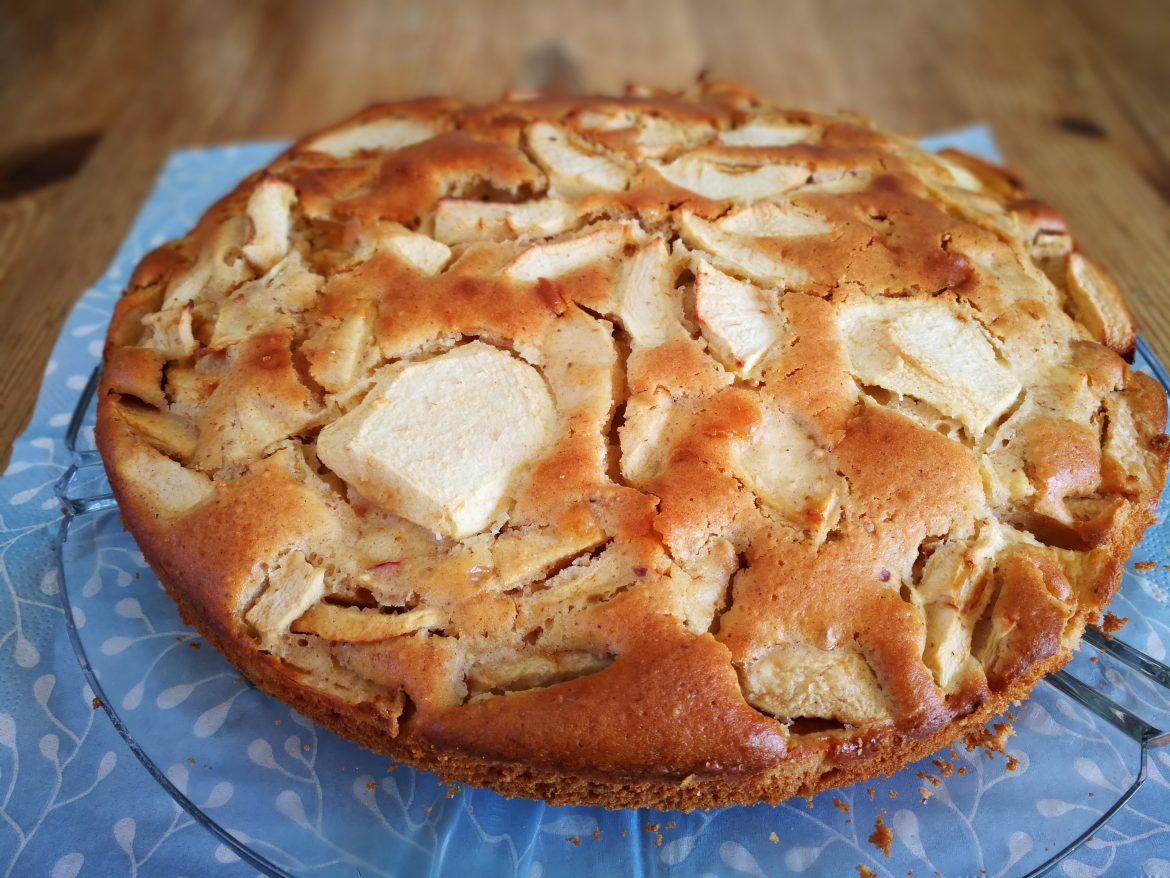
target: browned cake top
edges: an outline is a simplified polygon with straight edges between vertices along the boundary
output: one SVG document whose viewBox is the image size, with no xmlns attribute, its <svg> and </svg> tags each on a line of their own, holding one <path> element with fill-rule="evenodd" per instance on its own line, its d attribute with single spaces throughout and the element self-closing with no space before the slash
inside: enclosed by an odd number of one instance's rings
<svg viewBox="0 0 1170 878">
<path fill-rule="evenodd" d="M 110 328 L 99 436 L 129 527 L 189 615 L 246 668 L 254 655 L 334 705 L 375 705 L 389 738 L 602 779 L 757 773 L 800 758 L 843 759 L 888 736 L 929 736 L 1058 661 L 1115 590 L 1120 563 L 1147 523 L 1165 472 L 1165 397 L 1154 382 L 1126 366 L 1135 327 L 1113 282 L 1075 249 L 1061 219 L 1002 170 L 955 152 L 934 155 L 858 120 L 777 109 L 734 87 L 703 85 L 681 96 L 636 92 L 622 98 L 505 100 L 482 108 L 438 100 L 382 105 L 299 143 L 212 208 L 188 237 L 152 253 L 140 266 Z"/>
</svg>

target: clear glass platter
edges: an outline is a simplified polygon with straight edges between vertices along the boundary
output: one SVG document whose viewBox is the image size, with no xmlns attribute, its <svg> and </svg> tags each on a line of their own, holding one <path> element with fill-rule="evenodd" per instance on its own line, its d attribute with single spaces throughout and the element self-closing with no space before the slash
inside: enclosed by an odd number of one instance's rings
<svg viewBox="0 0 1170 878">
<path fill-rule="evenodd" d="M 1136 563 L 1170 556 L 1169 503 L 1164 499 L 1155 525 L 1135 551 L 1113 612 L 1130 620 L 1114 640 L 1093 631 L 1074 663 L 1045 682 L 1008 718 L 1014 731 L 1002 755 L 958 746 L 882 779 L 788 803 L 691 813 L 548 806 L 540 802 L 508 800 L 486 790 L 445 786 L 433 775 L 394 764 L 312 724 L 255 688 L 187 626 L 123 529 L 92 445 L 92 380 L 78 404 L 66 441 L 75 462 L 57 487 L 66 511 L 61 530 L 62 598 L 78 659 L 111 719 L 143 764 L 182 806 L 222 840 L 221 859 L 241 857 L 270 875 L 445 875 L 473 869 L 476 875 L 695 875 L 1037 875 L 1087 841 L 1145 780 L 1151 757 L 1170 770 L 1170 670 L 1163 663 L 1170 640 L 1170 568 Z M 1165 371 L 1142 346 L 1137 364 L 1169 384 Z M 893 833 L 883 850 L 881 826 Z"/>
<path fill-rule="evenodd" d="M 1130 620 L 1113 641 L 1093 632 L 1073 663 L 1038 687 L 1032 698 L 1016 709 L 1005 755 L 988 756 L 982 749 L 946 751 L 885 779 L 783 804 L 688 814 L 557 807 L 441 785 L 434 776 L 399 766 L 325 732 L 251 686 L 181 619 L 120 522 L 92 444 L 92 381 L 79 402 L 66 439 L 73 464 L 57 486 L 66 513 L 60 529 L 61 595 L 73 645 L 91 687 L 134 753 L 177 802 L 223 841 L 216 855 L 225 862 L 238 857 L 276 876 L 501 875 L 534 878 L 563 875 L 708 876 L 855 875 L 861 866 L 880 876 L 1016 876 L 1040 874 L 1066 856 L 1061 871 L 1073 877 L 1111 874 L 1118 844 L 1165 831 L 1165 813 L 1125 814 L 1127 835 L 1115 832 L 1107 821 L 1149 777 L 1164 811 L 1170 792 L 1170 669 L 1164 665 L 1170 641 L 1170 503 L 1164 498 L 1155 524 L 1135 551 L 1113 612 Z M 87 310 L 74 335 L 99 331 L 132 266 L 148 249 L 187 229 L 224 188 L 280 151 L 281 143 L 179 151 L 171 157 L 110 270 L 78 307 Z M 996 148 L 987 128 L 977 127 L 923 142 L 929 149 L 951 144 L 995 160 Z M 98 339 L 76 357 L 64 347 L 61 354 L 83 375 L 102 350 Z M 1166 372 L 1140 342 L 1136 364 L 1170 386 Z M 893 834 L 888 856 L 870 840 L 879 819 Z"/>
</svg>

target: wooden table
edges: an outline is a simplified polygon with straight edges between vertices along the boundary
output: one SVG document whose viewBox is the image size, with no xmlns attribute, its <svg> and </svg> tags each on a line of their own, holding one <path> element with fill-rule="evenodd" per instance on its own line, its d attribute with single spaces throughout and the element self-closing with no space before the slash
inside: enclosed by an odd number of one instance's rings
<svg viewBox="0 0 1170 878">
<path fill-rule="evenodd" d="M 1170 361 L 1170 15 L 1166 0 L 1046 2 L 779 2 L 579 0 L 575 2 L 428 3 L 192 0 L 188 2 L 0 2 L 0 452 L 0 462 L 27 421 L 50 347 L 69 308 L 109 261 L 166 154 L 177 147 L 259 138 L 287 138 L 323 125 L 378 99 L 445 93 L 473 100 L 491 98 L 535 73 L 553 44 L 570 57 L 586 90 L 616 90 L 629 80 L 682 88 L 700 74 L 736 79 L 775 99 L 814 109 L 855 109 L 896 130 L 918 135 L 979 120 L 991 123 L 1007 156 L 1039 195 L 1062 208 L 1085 249 L 1112 269 L 1128 291 L 1145 336 L 1164 360 Z"/>
</svg>

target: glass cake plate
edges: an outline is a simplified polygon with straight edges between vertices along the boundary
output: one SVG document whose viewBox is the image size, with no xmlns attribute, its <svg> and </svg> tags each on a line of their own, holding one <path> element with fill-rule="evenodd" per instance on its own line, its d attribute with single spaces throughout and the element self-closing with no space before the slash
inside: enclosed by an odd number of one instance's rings
<svg viewBox="0 0 1170 878">
<path fill-rule="evenodd" d="M 255 688 L 186 625 L 123 528 L 92 442 L 94 375 L 82 394 L 66 436 L 73 463 L 56 488 L 65 510 L 60 533 L 61 596 L 78 660 L 112 722 L 147 769 L 194 818 L 223 841 L 222 859 L 238 856 L 271 876 L 384 876 L 469 874 L 529 877 L 574 875 L 949 875 L 1038 876 L 1087 841 L 1143 785 L 1150 759 L 1170 771 L 1170 669 L 1163 663 L 1170 643 L 1170 568 L 1141 562 L 1170 558 L 1170 505 L 1164 497 L 1155 524 L 1134 553 L 1111 611 L 1130 620 L 1113 640 L 1092 629 L 1075 661 L 1043 683 L 1008 718 L 1014 731 L 1001 753 L 958 745 L 885 778 L 786 803 L 691 813 L 548 806 L 540 802 L 506 799 L 486 790 L 442 785 L 434 775 L 400 766 L 331 734 Z M 1136 364 L 1170 387 L 1166 371 L 1140 341 Z M 1076 855 L 1092 861 L 1092 875 L 1108 867 L 1109 853 L 1090 844 Z M 189 225 L 193 208 L 172 220 Z"/>
</svg>

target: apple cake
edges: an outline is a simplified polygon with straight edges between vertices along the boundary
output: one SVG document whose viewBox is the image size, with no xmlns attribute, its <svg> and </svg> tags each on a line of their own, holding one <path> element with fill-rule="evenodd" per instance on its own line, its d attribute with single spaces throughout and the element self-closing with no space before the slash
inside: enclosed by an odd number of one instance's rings
<svg viewBox="0 0 1170 878">
<path fill-rule="evenodd" d="M 185 618 L 256 684 L 341 735 L 446 779 L 555 802 L 687 809 L 787 799 L 896 770 L 982 725 L 1065 661 L 1116 591 L 1125 559 L 1151 520 L 1167 464 L 1166 397 L 1157 382 L 1128 366 L 1136 328 L 1115 282 L 1076 248 L 1058 212 L 1028 196 L 1012 173 L 956 151 L 930 153 L 859 118 L 783 110 L 735 86 L 703 83 L 681 94 L 634 88 L 621 97 L 514 96 L 480 107 L 437 98 L 380 105 L 300 141 L 213 206 L 186 237 L 151 252 L 136 269 L 108 330 L 97 435 L 124 521 Z"/>
</svg>

